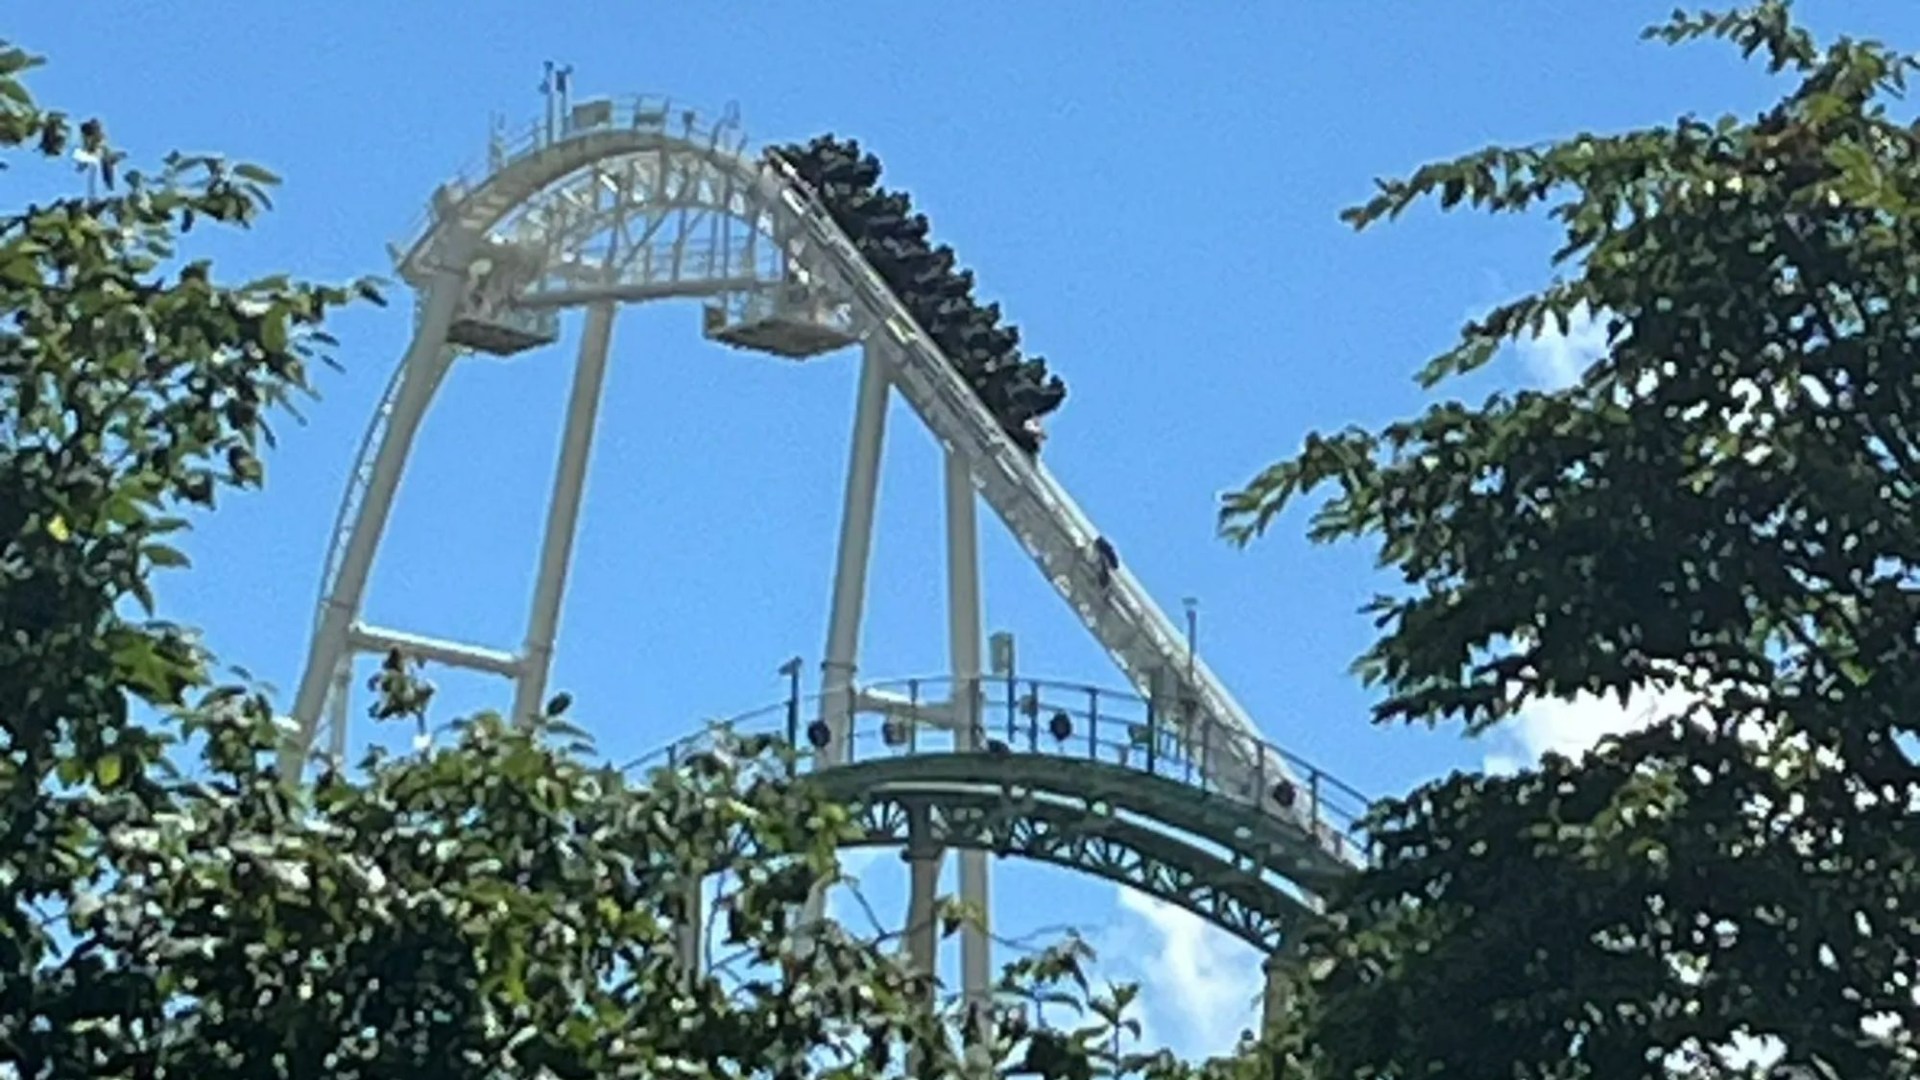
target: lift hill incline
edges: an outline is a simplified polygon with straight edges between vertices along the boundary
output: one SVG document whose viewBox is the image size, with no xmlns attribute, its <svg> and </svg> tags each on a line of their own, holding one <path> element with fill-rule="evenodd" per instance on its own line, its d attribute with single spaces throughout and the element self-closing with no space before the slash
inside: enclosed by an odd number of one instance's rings
<svg viewBox="0 0 1920 1080">
<path fill-rule="evenodd" d="M 969 463 L 978 490 L 1142 696 L 1156 703 L 1165 718 L 1189 733 L 1194 753 L 1214 789 L 1289 817 L 1311 836 L 1325 835 L 1302 807 L 1286 806 L 1271 797 L 1272 782 L 1300 783 L 1287 764 L 1266 747 L 1250 717 L 1207 664 L 1190 653 L 1178 631 L 1124 564 L 1107 574 L 1094 545 L 1101 534 L 1040 461 L 1014 444 L 899 300 L 782 158 L 765 155 L 765 176 L 775 195 L 803 224 L 832 262 L 831 270 L 847 290 L 877 320 L 893 347 L 895 385 L 934 434 Z M 1261 776 L 1270 780 L 1266 792 L 1252 789 Z"/>
</svg>

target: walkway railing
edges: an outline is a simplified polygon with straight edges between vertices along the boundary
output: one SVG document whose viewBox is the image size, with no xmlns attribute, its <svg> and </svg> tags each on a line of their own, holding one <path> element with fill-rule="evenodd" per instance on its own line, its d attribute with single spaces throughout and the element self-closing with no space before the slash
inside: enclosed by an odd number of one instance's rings
<svg viewBox="0 0 1920 1080">
<path fill-rule="evenodd" d="M 977 683 L 978 722 L 971 750 L 959 738 L 966 694 L 953 695 L 954 679 L 938 677 L 868 684 L 857 688 L 855 710 L 841 761 L 827 758 L 831 736 L 820 695 L 802 695 L 724 720 L 633 762 L 628 768 L 672 767 L 710 745 L 714 728 L 741 735 L 772 734 L 796 750 L 796 768 L 802 774 L 879 759 L 961 752 L 1031 755 L 1104 763 L 1189 786 L 1199 798 L 1222 798 L 1290 824 L 1312 838 L 1329 856 L 1356 868 L 1366 865 L 1372 846 L 1360 822 L 1370 802 L 1362 793 L 1281 747 L 1258 741 L 1248 755 L 1246 734 L 1202 719 L 1194 724 L 1130 692 L 1047 680 L 987 678 Z M 1257 766 L 1230 791 L 1210 779 L 1209 754 L 1225 753 L 1231 739 Z"/>
<path fill-rule="evenodd" d="M 443 182 L 437 196 L 456 201 L 485 182 L 488 177 L 514 163 L 568 139 L 614 130 L 650 132 L 713 148 L 716 153 L 741 155 L 748 144 L 736 118 L 728 116 L 710 124 L 699 111 L 664 95 L 629 95 L 617 97 L 597 97 L 569 103 L 565 113 L 556 111 L 550 120 L 538 119 L 494 132 L 484 155 L 466 163 Z M 416 213 L 403 234 L 409 250 L 432 230 L 439 212 L 430 198 L 428 205 Z"/>
</svg>

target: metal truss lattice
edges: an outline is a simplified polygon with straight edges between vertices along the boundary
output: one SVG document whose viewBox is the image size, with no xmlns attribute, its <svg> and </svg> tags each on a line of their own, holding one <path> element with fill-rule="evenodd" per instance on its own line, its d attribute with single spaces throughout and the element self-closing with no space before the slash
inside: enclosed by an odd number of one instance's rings
<svg viewBox="0 0 1920 1080">
<path fill-rule="evenodd" d="M 930 842 L 944 848 L 975 849 L 1054 864 L 1122 884 L 1189 911 L 1267 953 L 1276 952 L 1303 914 L 1299 905 L 1249 864 L 1238 865 L 1113 815 L 1006 792 L 884 792 L 869 795 L 855 806 L 862 844 L 906 847 L 914 805 L 926 807 Z"/>
</svg>

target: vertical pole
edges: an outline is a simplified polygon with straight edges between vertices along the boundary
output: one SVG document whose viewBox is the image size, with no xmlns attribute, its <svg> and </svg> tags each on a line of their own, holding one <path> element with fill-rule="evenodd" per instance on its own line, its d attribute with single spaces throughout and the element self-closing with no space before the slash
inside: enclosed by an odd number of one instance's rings
<svg viewBox="0 0 1920 1080">
<path fill-rule="evenodd" d="M 700 941 L 703 891 L 702 887 L 704 876 L 693 856 L 689 858 L 686 881 L 682 883 L 684 910 L 675 932 L 674 950 L 677 973 L 682 989 L 690 992 L 699 977 Z M 667 755 L 669 770 L 676 771 L 680 768 L 679 744 L 670 744 Z"/>
<path fill-rule="evenodd" d="M 863 346 L 856 405 L 823 668 L 822 717 L 831 735 L 818 763 L 824 767 L 844 761 L 852 720 L 856 661 L 878 491 L 880 465 L 890 385 L 881 344 L 870 338 Z M 817 885 L 810 894 L 802 917 L 804 925 L 819 921 L 825 908 L 825 888 Z"/>
<path fill-rule="evenodd" d="M 843 760 L 852 717 L 853 684 L 878 491 L 879 469 L 890 385 L 880 344 L 870 339 L 864 346 L 851 445 L 823 671 L 824 718 L 832 734 L 825 756 L 830 764 Z"/>
<path fill-rule="evenodd" d="M 1290 1002 L 1290 988 L 1284 948 L 1269 955 L 1263 964 L 1265 983 L 1262 998 L 1262 1023 L 1264 1035 L 1272 1035 L 1284 1022 Z"/>
<path fill-rule="evenodd" d="M 800 730 L 800 708 L 801 702 L 800 675 L 802 667 L 801 657 L 796 656 L 781 666 L 778 672 L 787 677 L 789 682 L 786 712 L 786 744 L 790 756 L 788 766 L 789 776 L 795 775 L 798 765 Z"/>
<path fill-rule="evenodd" d="M 1187 666 L 1188 694 L 1197 694 L 1196 686 L 1197 630 L 1197 598 L 1187 597 L 1182 602 L 1185 609 L 1187 636 Z"/>
<path fill-rule="evenodd" d="M 1158 713 L 1156 702 L 1158 698 L 1157 687 L 1158 679 L 1155 679 L 1150 687 L 1146 705 L 1146 727 L 1147 733 L 1146 764 L 1149 775 L 1157 775 L 1157 758 L 1160 740 Z"/>
<path fill-rule="evenodd" d="M 599 405 L 602 396 L 616 306 L 612 301 L 599 301 L 588 308 L 572 386 L 525 642 L 522 650 L 512 715 L 517 722 L 528 723 L 538 715 L 545 697 L 563 596 L 572 552 Z"/>
<path fill-rule="evenodd" d="M 923 800 L 906 804 L 906 850 L 903 854 L 908 866 L 908 896 L 906 900 L 906 958 L 914 970 L 923 973 L 931 983 L 939 971 L 939 924 L 933 915 L 933 906 L 941 885 L 941 856 L 946 854 L 933 838 L 933 823 L 929 806 Z M 925 1004 L 930 1010 L 936 998 L 930 989 Z"/>
<path fill-rule="evenodd" d="M 955 747 L 963 752 L 977 749 L 982 699 L 981 670 L 982 607 L 978 547 L 977 502 L 968 464 L 950 449 L 945 456 L 945 493 L 947 526 L 950 659 L 952 681 L 949 699 L 956 728 Z M 961 982 L 967 1005 L 984 1013 L 991 963 L 989 878 L 985 851 L 969 849 L 959 852 L 959 890 L 962 901 L 977 912 L 981 922 L 964 926 L 961 941 Z"/>
<path fill-rule="evenodd" d="M 934 913 L 942 852 L 929 835 L 928 808 L 925 803 L 916 803 L 909 811 L 909 839 L 904 859 L 909 862 L 911 875 L 907 935 L 908 952 L 915 970 L 930 975 L 934 974 L 937 949 L 937 927 Z"/>
<path fill-rule="evenodd" d="M 295 778 L 302 772 L 317 729 L 330 680 L 347 652 L 349 629 L 359 610 L 374 554 L 387 522 L 405 462 L 426 411 L 451 362 L 445 341 L 466 282 L 465 260 L 456 258 L 453 266 L 439 270 L 430 283 L 419 326 L 402 362 L 403 373 L 338 572 L 325 602 L 295 697 L 293 712 L 296 733 L 281 753 L 281 775 Z"/>
<path fill-rule="evenodd" d="M 906 938 L 910 967 L 928 978 L 928 995 L 922 1006 L 931 1011 L 937 1004 L 936 984 L 938 932 L 935 914 L 935 902 L 943 852 L 931 835 L 930 809 L 927 803 L 916 801 L 908 805 L 908 836 L 904 857 L 910 866 L 910 891 Z M 910 1060 L 909 1076 L 918 1071 Z"/>
<path fill-rule="evenodd" d="M 545 113 L 544 136 L 543 145 L 549 145 L 554 142 L 555 112 L 555 94 L 556 90 L 555 65 L 554 61 L 545 61 L 545 73 L 541 86 L 544 98 Z"/>
</svg>

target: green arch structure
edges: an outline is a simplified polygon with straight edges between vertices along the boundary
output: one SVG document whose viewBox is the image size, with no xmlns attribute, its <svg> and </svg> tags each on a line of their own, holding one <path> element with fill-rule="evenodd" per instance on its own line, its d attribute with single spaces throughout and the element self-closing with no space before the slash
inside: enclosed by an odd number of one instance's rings
<svg viewBox="0 0 1920 1080">
<path fill-rule="evenodd" d="M 1364 865 L 1369 846 L 1359 823 L 1366 797 L 1278 747 L 1258 743 L 1257 759 L 1275 763 L 1240 792 L 1211 788 L 1202 764 L 1211 748 L 1247 736 L 1178 723 L 1178 713 L 1124 692 L 1051 681 L 988 679 L 978 687 L 981 751 L 956 746 L 950 701 L 966 701 L 945 678 L 871 685 L 861 689 L 844 761 L 827 759 L 818 700 L 799 697 L 712 726 L 739 734 L 776 734 L 796 748 L 798 772 L 853 809 L 862 836 L 851 845 L 976 849 L 1048 863 L 1122 884 L 1187 910 L 1270 955 L 1278 954 L 1304 920 L 1314 917 L 1327 886 Z M 634 764 L 671 766 L 707 745 L 710 728 Z"/>
</svg>

